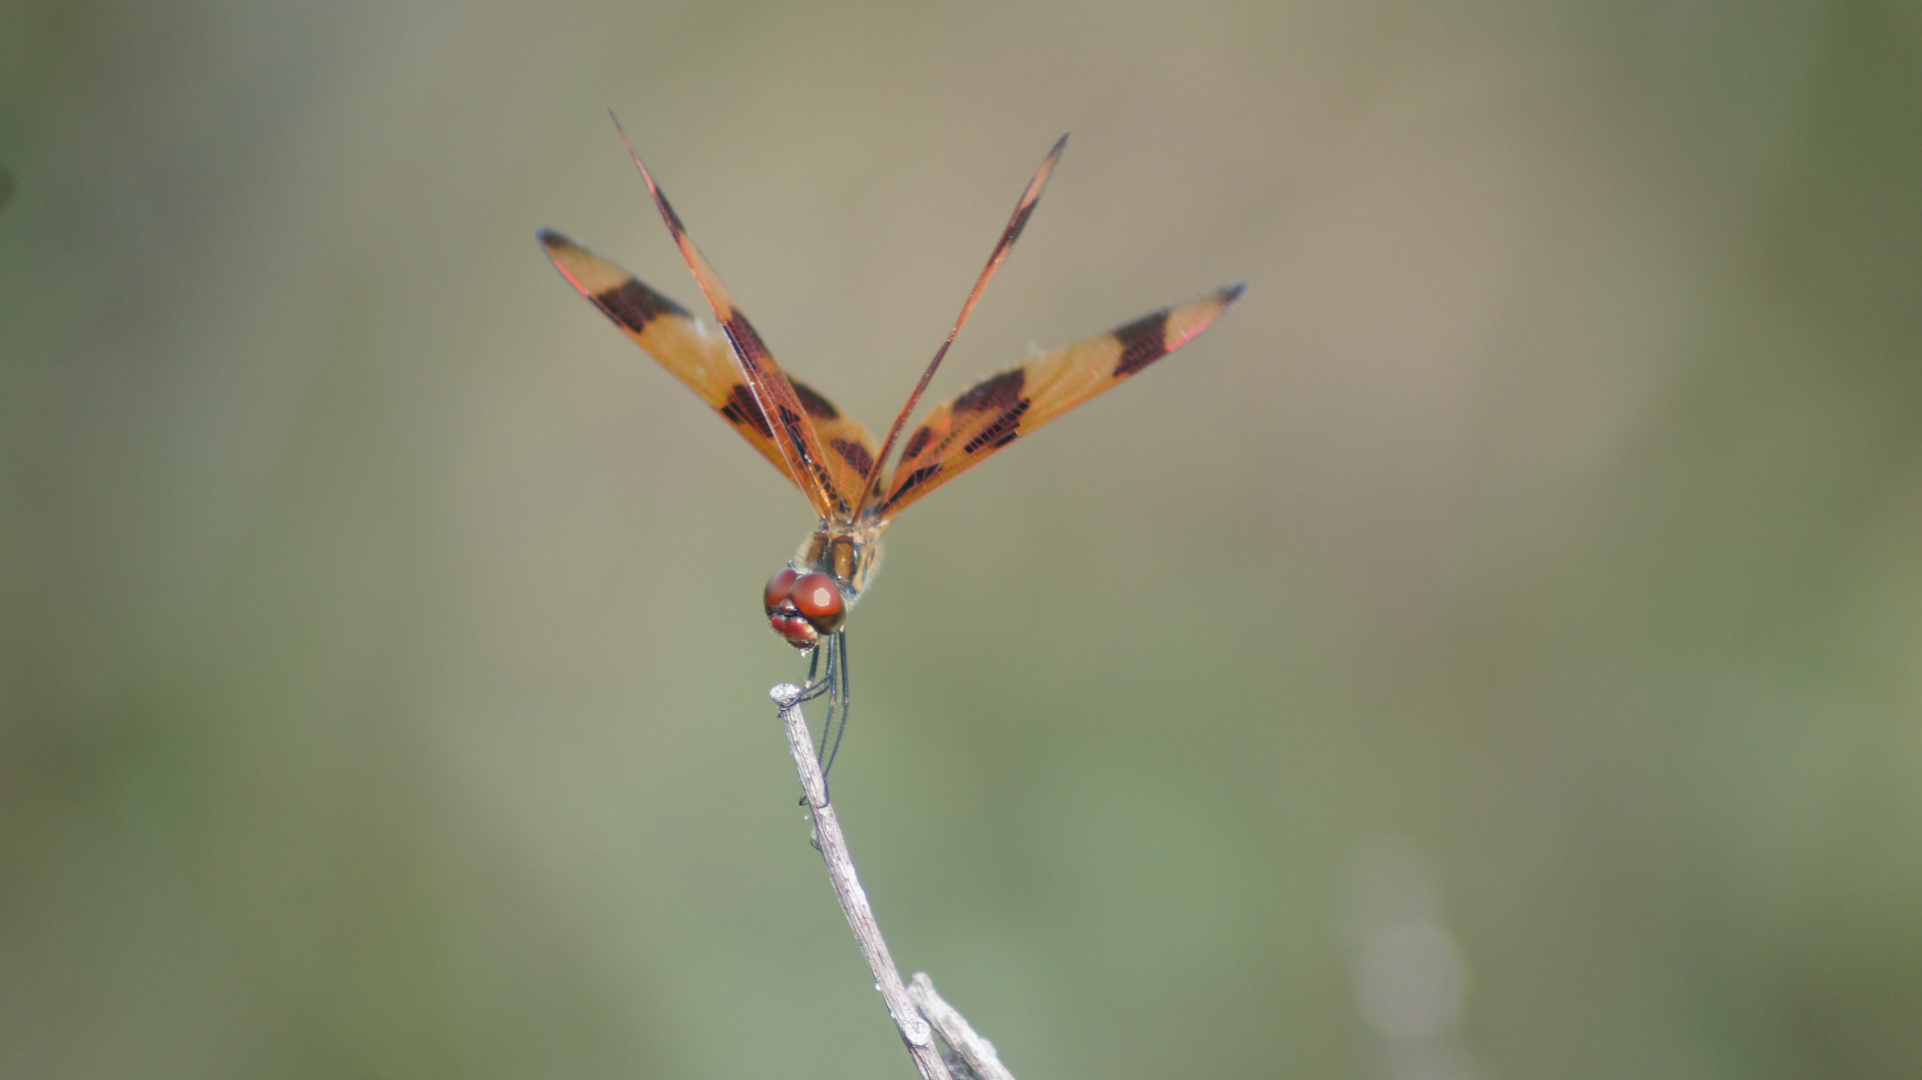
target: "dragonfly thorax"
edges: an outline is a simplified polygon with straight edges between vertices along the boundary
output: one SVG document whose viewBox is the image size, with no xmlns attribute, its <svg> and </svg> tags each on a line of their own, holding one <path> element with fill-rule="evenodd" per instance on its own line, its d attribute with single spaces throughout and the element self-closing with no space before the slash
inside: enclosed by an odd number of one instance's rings
<svg viewBox="0 0 1922 1080">
<path fill-rule="evenodd" d="M 823 637 L 839 629 L 880 566 L 882 550 L 880 537 L 887 524 L 865 523 L 850 525 L 825 522 L 803 543 L 788 566 L 775 573 L 764 590 L 764 608 L 772 628 L 797 649 L 812 649 Z"/>
</svg>

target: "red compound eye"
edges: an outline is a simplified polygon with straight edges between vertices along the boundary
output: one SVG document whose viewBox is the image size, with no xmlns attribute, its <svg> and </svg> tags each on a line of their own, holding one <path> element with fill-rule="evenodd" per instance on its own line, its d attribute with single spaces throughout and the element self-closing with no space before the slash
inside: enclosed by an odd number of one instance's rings
<svg viewBox="0 0 1922 1080">
<path fill-rule="evenodd" d="M 771 577 L 764 590 L 764 610 L 770 614 L 785 601 L 789 599 L 798 573 L 792 568 L 783 568 Z"/>
<path fill-rule="evenodd" d="M 838 628 L 844 620 L 846 612 L 844 600 L 838 587 L 829 576 L 819 573 L 810 573 L 794 579 L 790 598 L 798 610 L 817 631 L 827 634 Z"/>
</svg>

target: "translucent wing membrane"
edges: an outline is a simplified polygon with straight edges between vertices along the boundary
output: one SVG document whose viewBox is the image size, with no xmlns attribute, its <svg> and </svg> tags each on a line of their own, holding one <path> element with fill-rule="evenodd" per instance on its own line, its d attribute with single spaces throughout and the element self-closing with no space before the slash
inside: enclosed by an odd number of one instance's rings
<svg viewBox="0 0 1922 1080">
<path fill-rule="evenodd" d="M 1025 364 L 995 375 L 935 408 L 906 436 L 898 461 L 882 483 L 887 460 L 909 416 L 983 292 L 1023 230 L 1063 150 L 1064 134 L 1031 179 L 943 345 L 924 373 L 879 450 L 867 430 L 812 389 L 785 375 L 696 246 L 630 142 L 627 147 L 680 251 L 714 311 L 721 332 L 705 331 L 683 307 L 551 230 L 539 235 L 549 255 L 571 283 L 659 362 L 712 406 L 805 494 L 825 522 L 883 522 L 1003 447 L 1136 373 L 1199 335 L 1242 295 L 1244 285 L 1231 285 L 1084 341 L 1041 354 Z"/>
<path fill-rule="evenodd" d="M 684 227 L 623 131 L 621 136 L 675 242 L 709 302 L 737 358 L 742 375 L 792 479 L 809 498 L 821 519 L 851 521 L 875 458 L 871 439 L 845 438 L 831 444 L 818 429 L 821 422 L 839 420 L 839 412 L 817 394 L 800 395 L 790 383 L 732 297 L 686 233 Z"/>
<path fill-rule="evenodd" d="M 884 521 L 1003 447 L 1129 377 L 1198 336 L 1240 297 L 1246 285 L 1236 283 L 1176 307 L 1159 311 L 1094 338 L 1043 353 L 1026 364 L 987 378 L 950 401 L 935 406 L 909 436 L 882 498 L 866 511 L 868 516 Z"/>
<path fill-rule="evenodd" d="M 815 492 L 795 476 L 726 336 L 699 326 L 687 310 L 618 267 L 551 230 L 543 230 L 539 235 L 546 252 L 569 282 L 655 359 L 717 411 L 769 461 L 814 501 Z M 804 384 L 786 377 L 767 359 L 762 370 L 771 371 L 811 422 L 815 434 L 828 446 L 829 475 L 839 492 L 858 491 L 876 453 L 875 443 L 865 428 Z"/>
<path fill-rule="evenodd" d="M 905 424 L 986 288 L 1006 259 L 1025 227 L 1065 147 L 1068 136 L 1065 132 L 1058 139 L 1028 184 L 950 331 L 887 432 L 880 457 L 863 494 L 863 510 L 882 496 L 882 468 Z"/>
</svg>

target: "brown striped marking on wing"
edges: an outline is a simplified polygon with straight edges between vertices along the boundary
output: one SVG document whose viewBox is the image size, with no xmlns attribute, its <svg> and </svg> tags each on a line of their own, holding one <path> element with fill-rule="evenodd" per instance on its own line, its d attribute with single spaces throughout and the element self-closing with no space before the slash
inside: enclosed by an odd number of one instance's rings
<svg viewBox="0 0 1922 1080">
<path fill-rule="evenodd" d="M 844 436 L 832 446 L 820 426 L 821 421 L 841 416 L 817 394 L 805 403 L 693 241 L 623 131 L 621 136 L 679 250 L 696 278 L 733 350 L 750 392 L 775 437 L 775 444 L 797 486 L 807 495 L 822 520 L 852 521 L 868 474 L 855 466 L 859 462 L 873 463 L 873 443 Z"/>
<path fill-rule="evenodd" d="M 650 355 L 704 400 L 792 482 L 795 478 L 737 361 L 727 337 L 703 327 L 681 305 L 645 285 L 622 268 L 599 257 L 553 230 L 542 230 L 538 239 L 565 278 Z M 845 462 L 845 469 L 864 476 L 875 454 L 875 442 L 862 425 L 843 414 L 818 393 L 797 380 L 784 378 L 798 404 L 827 443 L 834 460 Z M 796 482 L 805 495 L 810 489 Z"/>
<path fill-rule="evenodd" d="M 1200 335 L 1242 295 L 1246 283 L 1236 283 L 1177 306 L 1154 313 L 1099 336 L 1041 354 L 1022 366 L 989 377 L 950 401 L 935 406 L 909 436 L 887 486 L 887 495 L 865 511 L 868 518 L 891 521 L 901 510 L 1010 443 L 1135 374 Z"/>
<path fill-rule="evenodd" d="M 1024 190 L 984 268 L 980 273 L 946 339 L 939 348 L 890 426 L 882 445 L 880 459 L 884 461 L 889 455 L 910 416 L 975 307 L 1021 235 L 1062 155 L 1068 136 L 1065 132 L 1055 142 Z M 861 494 L 864 507 L 881 498 L 883 477 L 877 466 Z"/>
</svg>

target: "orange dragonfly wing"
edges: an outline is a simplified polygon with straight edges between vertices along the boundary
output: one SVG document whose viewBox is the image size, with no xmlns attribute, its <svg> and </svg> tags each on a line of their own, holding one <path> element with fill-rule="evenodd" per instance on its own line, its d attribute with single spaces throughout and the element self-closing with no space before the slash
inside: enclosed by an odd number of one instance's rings
<svg viewBox="0 0 1922 1080">
<path fill-rule="evenodd" d="M 806 494 L 823 520 L 849 521 L 854 517 L 875 458 L 873 442 L 852 420 L 841 426 L 840 435 L 858 428 L 862 438 L 833 438 L 821 428 L 841 415 L 818 394 L 803 398 L 775 362 L 768 349 L 689 236 L 675 212 L 617 123 L 621 136 L 679 250 L 697 280 L 733 350 L 740 369 L 796 485 Z"/>
<path fill-rule="evenodd" d="M 1065 132 L 1054 144 L 1025 189 L 983 269 L 980 273 L 945 341 L 940 347 L 888 429 L 880 454 L 883 461 L 889 456 L 904 426 L 978 302 L 1019 238 L 1065 148 L 1068 136 Z M 882 497 L 883 470 L 875 468 L 862 495 L 863 510 Z"/>
<path fill-rule="evenodd" d="M 700 325 L 680 304 L 655 291 L 618 266 L 593 254 L 554 230 L 543 230 L 538 238 L 558 269 L 574 287 L 671 373 L 722 415 L 748 442 L 815 502 L 815 491 L 797 480 L 734 353 L 729 337 Z M 778 377 L 791 400 L 811 420 L 812 430 L 834 450 L 830 460 L 847 463 L 834 479 L 840 491 L 857 491 L 877 452 L 873 438 L 859 422 L 842 414 L 825 397 L 783 373 L 767 358 L 763 367 Z"/>
<path fill-rule="evenodd" d="M 1220 317 L 1242 294 L 1246 285 L 1239 282 L 1180 305 L 1156 312 L 1097 337 L 1042 353 L 1023 365 L 985 379 L 953 399 L 935 406 L 908 438 L 885 491 L 863 513 L 887 522 L 909 505 L 1014 441 L 1124 380 L 1193 339 Z"/>
</svg>

